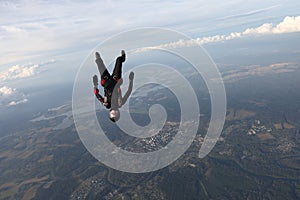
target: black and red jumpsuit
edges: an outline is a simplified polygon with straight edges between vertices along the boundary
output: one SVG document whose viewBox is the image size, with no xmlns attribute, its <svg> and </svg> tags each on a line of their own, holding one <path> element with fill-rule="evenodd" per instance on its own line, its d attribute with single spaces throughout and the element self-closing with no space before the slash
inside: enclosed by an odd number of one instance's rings
<svg viewBox="0 0 300 200">
<path fill-rule="evenodd" d="M 94 93 L 97 99 L 108 109 L 117 109 L 119 108 L 126 103 L 127 100 L 131 93 L 133 85 L 133 81 L 131 80 L 130 79 L 129 87 L 125 95 L 122 98 L 122 93 L 120 87 L 123 81 L 122 78 L 122 65 L 124 61 L 125 63 L 125 55 L 121 55 L 123 56 L 119 56 L 116 60 L 114 69 L 112 74 L 111 76 L 103 62 L 103 61 L 100 56 L 96 56 L 96 60 L 95 61 L 98 67 L 98 68 L 101 78 L 100 84 L 104 87 L 104 97 L 103 97 L 99 94 L 99 90 L 95 85 L 94 89 Z"/>
</svg>

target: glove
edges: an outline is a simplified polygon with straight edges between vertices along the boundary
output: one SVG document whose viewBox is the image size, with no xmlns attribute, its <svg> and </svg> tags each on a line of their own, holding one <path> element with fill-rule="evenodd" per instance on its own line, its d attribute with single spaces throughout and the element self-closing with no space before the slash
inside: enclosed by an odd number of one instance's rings
<svg viewBox="0 0 300 200">
<path fill-rule="evenodd" d="M 130 72 L 129 77 L 129 78 L 131 82 L 134 78 L 134 72 Z"/>
<path fill-rule="evenodd" d="M 93 77 L 93 81 L 94 87 L 97 87 L 98 85 L 98 79 L 97 75 L 94 75 Z"/>
</svg>

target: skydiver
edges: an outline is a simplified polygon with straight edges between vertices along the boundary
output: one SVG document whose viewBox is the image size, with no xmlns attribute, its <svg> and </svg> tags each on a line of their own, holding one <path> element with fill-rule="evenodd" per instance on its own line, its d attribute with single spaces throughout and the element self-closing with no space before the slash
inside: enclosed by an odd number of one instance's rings
<svg viewBox="0 0 300 200">
<path fill-rule="evenodd" d="M 93 75 L 94 93 L 96 97 L 106 108 L 110 110 L 109 115 L 110 120 L 114 122 L 118 121 L 120 117 L 120 113 L 119 108 L 125 104 L 132 91 L 133 85 L 134 73 L 130 71 L 129 80 L 130 80 L 128 89 L 123 98 L 120 87 L 123 82 L 122 75 L 122 65 L 126 58 L 125 52 L 123 49 L 121 52 L 121 56 L 117 57 L 112 75 L 108 71 L 103 61 L 98 52 L 95 53 L 96 60 L 95 61 L 98 67 L 99 72 L 101 77 L 101 81 L 100 83 L 104 89 L 104 98 L 99 94 L 98 83 L 98 79 L 97 75 Z"/>
</svg>

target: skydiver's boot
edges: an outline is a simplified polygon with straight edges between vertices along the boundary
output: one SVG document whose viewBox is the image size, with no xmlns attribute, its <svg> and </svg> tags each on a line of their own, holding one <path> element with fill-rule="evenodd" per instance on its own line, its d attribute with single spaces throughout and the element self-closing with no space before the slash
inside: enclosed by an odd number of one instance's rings
<svg viewBox="0 0 300 200">
<path fill-rule="evenodd" d="M 100 56 L 99 52 L 96 52 L 95 55 L 96 59 L 99 59 L 100 57 Z"/>
<path fill-rule="evenodd" d="M 126 58 L 126 54 L 124 50 L 121 51 L 122 62 L 125 62 Z"/>
</svg>

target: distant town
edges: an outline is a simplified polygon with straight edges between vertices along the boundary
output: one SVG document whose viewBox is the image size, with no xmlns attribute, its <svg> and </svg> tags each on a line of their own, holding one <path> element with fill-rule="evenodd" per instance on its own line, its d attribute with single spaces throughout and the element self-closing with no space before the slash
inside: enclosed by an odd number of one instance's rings
<svg viewBox="0 0 300 200">
<path fill-rule="evenodd" d="M 260 133 L 270 133 L 272 132 L 272 128 L 269 128 L 262 124 L 260 120 L 256 119 L 253 124 L 252 124 L 250 129 L 249 129 L 247 133 L 249 134 L 247 135 L 254 135 Z"/>
</svg>

